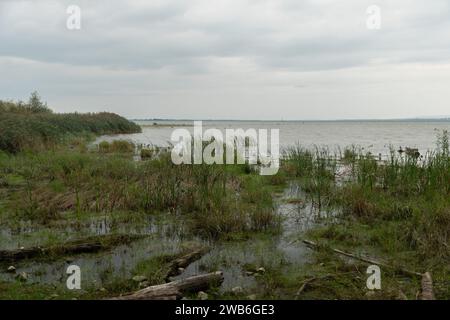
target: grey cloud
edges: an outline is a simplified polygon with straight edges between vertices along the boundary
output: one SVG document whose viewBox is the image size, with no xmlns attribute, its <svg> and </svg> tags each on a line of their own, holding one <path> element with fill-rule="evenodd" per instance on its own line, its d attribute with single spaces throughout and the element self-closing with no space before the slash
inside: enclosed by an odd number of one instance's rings
<svg viewBox="0 0 450 320">
<path fill-rule="evenodd" d="M 410 81 L 403 65 L 424 64 L 427 81 L 431 78 L 447 79 L 444 74 L 446 64 L 450 63 L 450 48 L 447 43 L 450 36 L 450 3 L 446 0 L 436 0 L 430 3 L 417 0 L 377 1 L 382 10 L 382 29 L 377 31 L 367 30 L 365 9 L 374 2 L 370 0 L 337 1 L 327 0 L 316 1 L 278 0 L 257 1 L 253 0 L 136 0 L 132 1 L 110 0 L 5 0 L 0 2 L 0 71 L 14 75 L 8 81 L 0 80 L 0 94 L 11 98 L 23 96 L 29 91 L 40 88 L 65 110 L 71 109 L 69 100 L 74 98 L 87 109 L 103 105 L 102 96 L 112 96 L 108 105 L 117 110 L 123 101 L 113 95 L 129 98 L 136 94 L 134 117 L 149 103 L 162 116 L 165 111 L 178 113 L 177 103 L 189 105 L 200 114 L 210 112 L 212 118 L 218 108 L 230 104 L 236 104 L 236 115 L 249 103 L 259 103 L 268 108 L 283 101 L 287 113 L 293 113 L 299 103 L 319 106 L 328 104 L 316 93 L 321 90 L 333 90 L 331 99 L 341 101 L 341 107 L 345 108 L 357 88 L 360 96 L 367 95 L 373 97 L 387 83 L 396 88 L 401 88 L 399 83 Z M 66 9 L 69 4 L 78 4 L 82 10 L 82 31 L 68 31 L 65 26 L 67 16 Z M 442 65 L 444 71 L 436 71 L 434 65 Z M 424 75 L 414 73 L 416 80 Z"/>
<path fill-rule="evenodd" d="M 215 6 L 209 1 L 167 1 L 151 6 L 142 1 L 129 5 L 122 1 L 78 1 L 83 11 L 83 29 L 77 32 L 71 32 L 65 29 L 65 6 L 73 1 L 40 1 L 54 4 L 54 11 L 49 14 L 47 6 L 31 5 L 29 1 L 18 1 L 26 9 L 35 10 L 34 15 L 26 12 L 20 17 L 7 16 L 8 9 L 18 5 L 16 1 L 7 1 L 2 4 L 2 20 L 11 26 L 4 25 L 0 34 L 0 39 L 4 44 L 0 50 L 1 55 L 19 57 L 49 62 L 58 62 L 77 65 L 90 65 L 119 68 L 161 68 L 169 66 L 184 72 L 204 72 L 207 66 L 197 62 L 216 57 L 251 57 L 263 67 L 289 67 L 298 71 L 307 70 L 350 67 L 369 63 L 378 47 L 384 52 L 377 52 L 377 56 L 399 61 L 425 61 L 421 51 L 433 49 L 438 52 L 447 48 L 445 40 L 449 35 L 448 23 L 443 18 L 446 14 L 434 10 L 424 11 L 422 15 L 414 10 L 408 15 L 412 6 L 403 1 L 405 7 L 402 16 L 397 17 L 405 24 L 400 30 L 390 26 L 388 18 L 378 36 L 365 28 L 365 9 L 370 2 L 364 1 L 343 7 L 333 3 L 329 6 L 315 5 L 311 2 L 286 1 L 282 6 L 273 1 L 275 7 L 264 15 L 255 11 L 261 7 L 252 8 L 253 1 L 241 8 L 237 1 L 235 10 L 208 18 L 208 11 L 193 16 L 191 11 L 202 6 Z M 35 28 L 36 24 L 30 24 L 34 29 L 24 28 L 22 18 L 43 23 L 42 28 Z M 447 58 L 437 53 L 433 61 Z M 414 32 L 406 33 L 414 22 Z M 421 36 L 422 41 L 414 41 L 416 36 Z M 384 9 L 385 15 L 389 17 L 388 9 Z M 38 17 L 43 14 L 47 20 Z M 324 16 L 330 19 L 322 21 Z"/>
</svg>

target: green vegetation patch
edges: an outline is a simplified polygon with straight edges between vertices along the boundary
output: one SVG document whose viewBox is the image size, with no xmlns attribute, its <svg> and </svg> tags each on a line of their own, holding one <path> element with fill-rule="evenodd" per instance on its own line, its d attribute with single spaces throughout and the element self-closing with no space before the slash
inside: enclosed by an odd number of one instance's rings
<svg viewBox="0 0 450 320">
<path fill-rule="evenodd" d="M 141 131 L 141 128 L 136 124 L 116 114 L 103 112 L 99 113 L 80 114 L 78 113 L 56 114 L 51 111 L 45 104 L 41 102 L 37 93 L 33 93 L 28 103 L 18 102 L 8 102 L 0 101 L 0 150 L 6 151 L 12 153 L 16 153 L 23 150 L 41 150 L 47 147 L 60 143 L 69 136 L 73 137 L 85 134 L 93 134 L 97 135 L 106 134 L 133 133 Z"/>
</svg>

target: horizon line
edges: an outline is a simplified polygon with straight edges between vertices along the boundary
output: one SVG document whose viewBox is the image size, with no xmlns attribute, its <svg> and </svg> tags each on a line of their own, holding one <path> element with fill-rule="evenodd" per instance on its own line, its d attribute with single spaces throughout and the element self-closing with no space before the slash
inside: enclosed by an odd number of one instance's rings
<svg viewBox="0 0 450 320">
<path fill-rule="evenodd" d="M 135 121 L 219 121 L 242 122 L 248 121 L 251 122 L 342 122 L 349 121 L 347 122 L 358 121 L 419 121 L 450 121 L 450 116 L 444 116 L 440 117 L 425 117 L 403 118 L 379 118 L 371 119 L 365 118 L 357 119 L 347 118 L 339 119 L 294 119 L 290 120 L 280 119 L 229 119 L 223 118 L 215 119 L 209 118 L 205 119 L 195 118 L 128 118 L 128 120 Z"/>
</svg>

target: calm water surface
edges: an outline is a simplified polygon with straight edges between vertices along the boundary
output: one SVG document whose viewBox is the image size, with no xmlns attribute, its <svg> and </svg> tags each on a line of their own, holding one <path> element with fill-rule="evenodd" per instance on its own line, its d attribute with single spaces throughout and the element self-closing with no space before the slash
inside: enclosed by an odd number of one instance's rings
<svg viewBox="0 0 450 320">
<path fill-rule="evenodd" d="M 404 147 L 418 148 L 421 153 L 436 149 L 436 135 L 443 130 L 450 130 L 450 121 L 307 121 L 303 122 L 235 121 L 203 121 L 203 128 L 218 128 L 224 133 L 226 128 L 280 129 L 280 146 L 284 147 L 298 143 L 308 148 L 316 146 L 327 147 L 332 151 L 336 151 L 345 147 L 354 145 L 376 154 L 380 153 L 387 154 L 391 145 L 395 148 Z M 110 136 L 101 136 L 96 142 L 105 140 L 109 141 L 115 139 L 126 139 L 141 144 L 151 144 L 159 146 L 167 146 L 172 132 L 177 128 L 186 128 L 192 131 L 193 121 L 135 121 L 144 127 L 142 133 Z"/>
</svg>

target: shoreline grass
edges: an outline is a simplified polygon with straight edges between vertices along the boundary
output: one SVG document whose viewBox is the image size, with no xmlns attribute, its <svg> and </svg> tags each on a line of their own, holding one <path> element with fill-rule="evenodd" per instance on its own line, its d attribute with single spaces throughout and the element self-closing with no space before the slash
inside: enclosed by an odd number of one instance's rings
<svg viewBox="0 0 450 320">
<path fill-rule="evenodd" d="M 402 265 L 422 273 L 428 271 L 432 272 L 436 286 L 436 295 L 438 299 L 450 299 L 450 287 L 448 281 L 450 277 L 450 161 L 448 138 L 448 133 L 444 131 L 438 138 L 437 149 L 419 158 L 412 155 L 401 155 L 392 150 L 388 161 L 379 161 L 371 155 L 348 151 L 338 161 L 326 151 L 313 153 L 309 151 L 297 148 L 291 149 L 282 168 L 298 177 L 301 186 L 319 206 L 324 203 L 336 209 L 337 215 L 320 226 L 309 231 L 306 236 L 330 246 L 355 252 L 361 252 L 390 261 L 393 265 Z M 347 167 L 346 179 L 339 182 L 336 173 L 337 161 L 339 166 Z M 356 298 L 355 294 L 347 290 L 348 298 Z M 395 275 L 387 275 L 390 282 L 395 280 Z M 341 288 L 339 295 L 345 295 L 346 288 Z M 325 255 L 318 254 L 319 262 Z M 357 276 L 354 269 L 350 277 Z M 386 294 L 384 298 L 393 298 Z M 410 291 L 408 297 L 413 298 Z M 328 281 L 329 286 L 334 281 Z"/>
<path fill-rule="evenodd" d="M 136 124 L 116 114 L 107 112 L 82 114 L 74 113 L 57 114 L 52 112 L 40 99 L 37 93 L 33 93 L 28 104 L 20 102 L 8 102 L 0 101 L 0 150 L 11 153 L 16 153 L 20 151 L 29 150 L 38 151 L 47 149 L 63 142 L 69 138 L 75 138 L 84 135 L 94 135 L 128 133 L 132 133 L 141 132 L 141 128 Z"/>
</svg>

